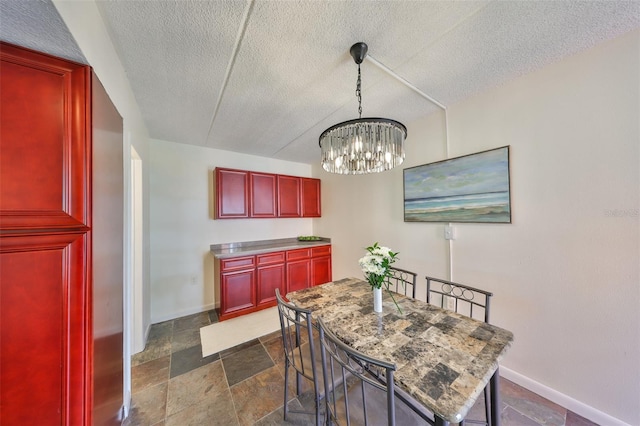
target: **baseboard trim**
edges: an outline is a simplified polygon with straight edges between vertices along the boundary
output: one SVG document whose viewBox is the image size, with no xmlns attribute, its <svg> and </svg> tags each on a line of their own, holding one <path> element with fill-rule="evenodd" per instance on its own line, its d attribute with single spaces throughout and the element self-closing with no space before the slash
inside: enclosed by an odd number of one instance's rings
<svg viewBox="0 0 640 426">
<path fill-rule="evenodd" d="M 570 397 L 523 375 L 500 365 L 500 375 L 505 378 L 575 413 L 591 421 L 601 425 L 614 426 L 631 426 L 631 425 Z"/>
</svg>

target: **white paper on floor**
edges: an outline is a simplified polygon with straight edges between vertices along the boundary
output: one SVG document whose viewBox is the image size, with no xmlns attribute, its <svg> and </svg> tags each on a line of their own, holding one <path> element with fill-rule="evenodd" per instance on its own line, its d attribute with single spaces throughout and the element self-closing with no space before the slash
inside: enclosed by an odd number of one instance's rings
<svg viewBox="0 0 640 426">
<path fill-rule="evenodd" d="M 200 329 L 200 333 L 203 357 L 215 354 L 221 351 L 270 333 L 280 329 L 280 324 L 277 307 L 270 308 L 224 321 L 209 325 Z"/>
</svg>

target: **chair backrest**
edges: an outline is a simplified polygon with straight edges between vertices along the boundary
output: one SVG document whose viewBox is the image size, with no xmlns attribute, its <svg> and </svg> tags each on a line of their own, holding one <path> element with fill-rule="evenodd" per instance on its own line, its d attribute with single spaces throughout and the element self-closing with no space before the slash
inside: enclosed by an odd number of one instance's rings
<svg viewBox="0 0 640 426">
<path fill-rule="evenodd" d="M 388 279 L 390 285 L 389 288 L 397 293 L 403 294 L 410 297 L 415 298 L 416 292 L 416 282 L 417 274 L 410 271 L 393 267 L 389 268 L 391 275 Z"/>
<path fill-rule="evenodd" d="M 449 309 L 466 316 L 484 321 L 489 323 L 490 304 L 490 300 L 493 295 L 492 293 L 480 289 L 442 279 L 427 276 L 427 290 L 426 301 L 445 309 Z"/>
<path fill-rule="evenodd" d="M 395 425 L 395 401 L 393 375 L 396 368 L 394 364 L 371 358 L 348 346 L 338 339 L 326 326 L 320 318 L 318 321 L 325 391 L 326 413 L 329 424 L 347 425 L 354 424 L 372 424 L 376 421 L 380 422 L 385 416 L 389 425 Z M 376 375 L 381 375 L 386 379 L 384 383 L 375 379 Z"/>
<path fill-rule="evenodd" d="M 311 311 L 294 306 L 283 299 L 278 288 L 275 291 L 281 327 L 284 351 L 289 365 L 295 369 L 298 373 L 310 380 L 314 382 L 314 391 L 318 394 L 317 382 L 316 378 L 321 379 L 319 370 L 317 372 L 316 363 L 311 360 L 316 359 L 316 349 L 314 343 L 312 317 Z"/>
</svg>

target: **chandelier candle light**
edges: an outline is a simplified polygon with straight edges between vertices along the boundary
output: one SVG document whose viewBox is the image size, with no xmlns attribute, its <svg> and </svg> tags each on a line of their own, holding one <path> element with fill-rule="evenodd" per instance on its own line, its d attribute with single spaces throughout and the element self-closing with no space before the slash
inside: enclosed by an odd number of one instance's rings
<svg viewBox="0 0 640 426">
<path fill-rule="evenodd" d="M 406 127 L 397 121 L 385 118 L 362 118 L 361 75 L 360 66 L 366 56 L 368 48 L 365 43 L 360 42 L 353 45 L 350 50 L 351 55 L 358 66 L 358 74 L 356 92 L 359 108 L 359 118 L 343 122 L 330 127 L 320 135 L 319 144 L 321 149 L 322 167 L 328 172 L 340 174 L 360 174 L 380 172 L 399 166 L 404 161 L 404 141 L 407 135 Z"/>
</svg>

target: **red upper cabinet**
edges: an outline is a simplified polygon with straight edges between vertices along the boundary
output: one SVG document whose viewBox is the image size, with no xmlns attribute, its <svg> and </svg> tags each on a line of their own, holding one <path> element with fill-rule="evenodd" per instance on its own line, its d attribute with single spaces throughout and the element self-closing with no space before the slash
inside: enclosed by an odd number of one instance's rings
<svg viewBox="0 0 640 426">
<path fill-rule="evenodd" d="M 276 206 L 277 198 L 277 175 L 265 173 L 249 172 L 250 212 L 250 216 L 256 218 L 273 218 L 277 217 L 277 210 Z"/>
<path fill-rule="evenodd" d="M 215 168 L 216 190 L 216 219 L 229 218 L 245 218 L 249 217 L 249 171 L 219 168 Z"/>
<path fill-rule="evenodd" d="M 321 217 L 321 181 L 317 179 L 275 174 L 223 168 L 215 168 L 215 219 L 254 218 L 280 218 Z"/>
<path fill-rule="evenodd" d="M 301 204 L 300 200 L 301 192 L 301 177 L 278 175 L 278 217 L 301 217 Z"/>
<path fill-rule="evenodd" d="M 321 217 L 321 187 L 319 179 L 305 178 L 301 178 L 301 190 L 302 212 L 302 217 Z"/>
</svg>

